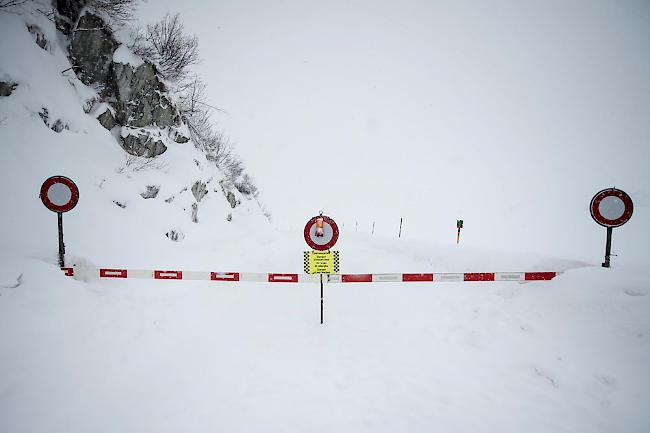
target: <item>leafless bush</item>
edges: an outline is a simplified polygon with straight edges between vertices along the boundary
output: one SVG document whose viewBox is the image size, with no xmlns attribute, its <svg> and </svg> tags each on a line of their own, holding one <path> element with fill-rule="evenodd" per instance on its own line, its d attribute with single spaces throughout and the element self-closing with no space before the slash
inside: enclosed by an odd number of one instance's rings
<svg viewBox="0 0 650 433">
<path fill-rule="evenodd" d="M 120 27 L 129 22 L 134 20 L 134 12 L 139 4 L 140 0 L 89 0 L 88 7 L 99 13 L 104 15 L 110 20 L 114 27 Z"/>
<path fill-rule="evenodd" d="M 28 2 L 30 0 L 0 0 L 0 9 L 10 8 L 13 7 L 22 5 Z"/>
<path fill-rule="evenodd" d="M 188 67 L 199 62 L 198 40 L 196 36 L 185 34 L 184 27 L 179 14 L 172 15 L 167 14 L 163 19 L 152 25 L 148 25 L 145 31 L 135 35 L 135 39 L 139 39 L 135 49 L 136 53 L 149 58 L 157 62 L 163 75 L 171 81 L 178 81 L 188 76 Z"/>
<path fill-rule="evenodd" d="M 252 178 L 248 174 L 244 174 L 240 181 L 234 183 L 235 188 L 241 193 L 245 195 L 252 196 L 257 196 L 258 188 L 254 184 Z"/>
<path fill-rule="evenodd" d="M 149 170 L 164 170 L 167 168 L 167 164 L 165 162 L 151 158 L 140 157 L 133 155 L 127 154 L 125 163 L 121 166 L 116 169 L 117 174 L 122 174 L 128 172 L 137 172 Z"/>
</svg>

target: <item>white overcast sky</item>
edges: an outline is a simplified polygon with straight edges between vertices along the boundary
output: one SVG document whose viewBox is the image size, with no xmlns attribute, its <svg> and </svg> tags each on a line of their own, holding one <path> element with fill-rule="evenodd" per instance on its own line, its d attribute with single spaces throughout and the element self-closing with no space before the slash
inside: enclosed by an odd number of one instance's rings
<svg viewBox="0 0 650 433">
<path fill-rule="evenodd" d="M 466 219 L 468 241 L 480 244 L 526 245 L 546 242 L 548 251 L 558 242 L 579 243 L 597 231 L 586 210 L 591 196 L 600 189 L 615 185 L 630 192 L 638 208 L 650 205 L 650 1 L 378 1 L 250 1 L 148 0 L 138 12 L 143 21 L 154 22 L 166 12 L 180 12 L 188 31 L 198 35 L 203 62 L 195 69 L 207 83 L 211 103 L 228 111 L 214 118 L 239 149 L 279 227 L 298 227 L 321 208 L 349 229 L 356 220 L 365 231 L 376 219 L 378 234 L 393 235 L 403 215 L 407 235 L 451 242 L 457 217 Z M 636 235 L 650 241 L 648 225 L 637 221 Z"/>
</svg>

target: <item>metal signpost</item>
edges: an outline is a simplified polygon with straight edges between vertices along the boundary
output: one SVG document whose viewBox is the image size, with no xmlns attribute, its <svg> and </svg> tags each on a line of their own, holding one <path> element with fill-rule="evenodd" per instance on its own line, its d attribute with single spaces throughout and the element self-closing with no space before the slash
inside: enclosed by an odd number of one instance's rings
<svg viewBox="0 0 650 433">
<path fill-rule="evenodd" d="M 338 269 L 339 265 L 339 253 L 334 251 L 329 251 L 337 242 L 339 235 L 339 230 L 337 225 L 333 219 L 322 214 L 312 217 L 307 223 L 304 229 L 304 238 L 307 244 L 315 251 L 305 252 L 304 256 L 306 273 L 320 273 L 321 319 L 321 324 L 323 324 L 323 273 L 335 273 L 339 271 L 327 272 L 331 269 Z M 312 270 L 316 272 L 309 272 Z"/>
<path fill-rule="evenodd" d="M 607 235 L 605 257 L 605 261 L 601 266 L 610 268 L 611 245 L 613 228 L 618 227 L 626 223 L 631 218 L 633 211 L 633 203 L 629 195 L 623 191 L 615 188 L 609 188 L 599 191 L 592 199 L 590 205 L 590 212 L 592 217 L 598 224 L 607 228 Z"/>
<path fill-rule="evenodd" d="M 60 267 L 65 267 L 65 262 L 64 256 L 65 252 L 65 245 L 63 239 L 63 213 L 69 211 L 75 207 L 79 199 L 79 190 L 75 183 L 69 178 L 62 176 L 52 176 L 44 181 L 40 190 L 40 197 L 44 205 L 50 210 L 57 213 L 58 217 L 58 236 L 59 244 L 58 261 Z"/>
</svg>

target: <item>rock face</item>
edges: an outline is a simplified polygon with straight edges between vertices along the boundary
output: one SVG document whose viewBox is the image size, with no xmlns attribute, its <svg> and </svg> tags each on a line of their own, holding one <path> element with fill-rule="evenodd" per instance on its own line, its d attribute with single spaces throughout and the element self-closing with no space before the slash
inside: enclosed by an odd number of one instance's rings
<svg viewBox="0 0 650 433">
<path fill-rule="evenodd" d="M 185 136 L 181 132 L 176 129 L 171 128 L 169 136 L 177 143 L 182 144 L 186 143 L 190 141 L 190 138 Z"/>
<path fill-rule="evenodd" d="M 166 233 L 166 236 L 171 240 L 177 242 L 182 241 L 185 237 L 183 233 L 180 229 L 172 229 Z"/>
<path fill-rule="evenodd" d="M 45 50 L 49 50 L 49 44 L 43 33 L 39 27 L 35 25 L 28 25 L 27 28 L 30 33 L 33 36 L 36 43 L 39 47 Z"/>
<path fill-rule="evenodd" d="M 193 185 L 191 189 L 192 193 L 194 196 L 197 202 L 200 202 L 204 196 L 208 193 L 208 191 L 206 187 L 206 183 L 200 181 L 196 181 Z"/>
<path fill-rule="evenodd" d="M 121 138 L 122 143 L 121 144 L 122 148 L 128 153 L 135 156 L 152 158 L 162 154 L 168 149 L 161 140 L 156 140 L 146 132 L 136 132 L 130 133 L 124 137 Z"/>
<path fill-rule="evenodd" d="M 108 130 L 110 130 L 114 127 L 118 125 L 118 124 L 110 109 L 107 108 L 106 111 L 99 115 L 97 118 L 101 125 Z"/>
<path fill-rule="evenodd" d="M 142 61 L 136 56 L 129 56 L 130 52 L 127 47 L 120 47 L 108 26 L 99 16 L 87 12 L 80 17 L 72 35 L 69 52 L 71 62 L 78 77 L 85 85 L 91 85 L 99 90 L 100 100 L 109 106 L 97 118 L 103 127 L 109 130 L 121 125 L 120 144 L 125 151 L 134 156 L 153 158 L 164 153 L 167 149 L 164 140 L 170 139 L 182 144 L 190 140 L 178 130 L 181 125 L 181 117 L 171 101 L 164 84 L 158 75 L 155 65 L 148 61 Z M 57 1 L 58 13 L 73 22 L 75 14 L 79 14 L 86 1 L 82 0 Z M 164 135 L 157 128 L 167 128 Z"/>
<path fill-rule="evenodd" d="M 157 197 L 160 190 L 160 187 L 156 185 L 148 185 L 146 191 L 140 194 L 144 199 L 148 199 L 155 198 Z"/>
<path fill-rule="evenodd" d="M 226 196 L 227 200 L 232 208 L 235 208 L 237 204 L 236 198 L 234 194 L 230 191 L 229 191 Z"/>
<path fill-rule="evenodd" d="M 12 82 L 8 82 L 0 81 L 0 96 L 10 96 L 15 88 L 19 85 L 17 84 Z"/>
<path fill-rule="evenodd" d="M 60 15 L 66 18 L 72 22 L 75 22 L 78 18 L 82 8 L 87 4 L 87 0 L 55 0 L 57 11 Z"/>
<path fill-rule="evenodd" d="M 130 64 L 112 63 L 112 70 L 115 83 L 115 95 L 117 99 L 116 110 L 116 116 L 119 124 L 139 127 L 154 125 L 165 127 L 172 126 L 180 124 L 180 117 L 169 100 L 163 93 L 167 91 L 157 75 L 155 67 L 150 62 L 146 62 L 134 69 Z"/>
<path fill-rule="evenodd" d="M 117 49 L 118 45 L 109 29 L 101 18 L 90 13 L 86 13 L 79 20 L 73 34 L 70 46 L 70 58 L 78 78 L 86 85 L 98 84 L 104 88 L 104 92 L 110 92 L 110 78 L 113 53 Z"/>
</svg>

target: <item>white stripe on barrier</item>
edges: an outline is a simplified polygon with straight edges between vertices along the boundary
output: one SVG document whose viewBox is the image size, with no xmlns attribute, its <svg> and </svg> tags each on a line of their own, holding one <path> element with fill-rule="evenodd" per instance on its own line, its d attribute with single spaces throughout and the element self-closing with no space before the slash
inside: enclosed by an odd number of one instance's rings
<svg viewBox="0 0 650 433">
<path fill-rule="evenodd" d="M 513 272 L 505 273 L 499 272 L 501 273 L 495 273 L 495 280 L 498 281 L 524 281 L 525 279 L 525 273 L 515 273 Z"/>
<path fill-rule="evenodd" d="M 460 273 L 434 273 L 433 281 L 436 282 L 460 282 L 464 281 L 464 274 Z"/>
<path fill-rule="evenodd" d="M 402 274 L 372 274 L 372 282 L 402 282 Z"/>
<path fill-rule="evenodd" d="M 66 275 L 82 279 L 89 278 L 112 279 L 145 279 L 168 280 L 194 280 L 224 282 L 238 282 L 291 283 L 320 283 L 320 278 L 319 274 L 270 273 L 248 273 L 201 271 L 158 270 L 118 269 L 101 268 L 97 269 L 78 267 L 62 268 Z M 411 273 L 373 274 L 338 274 L 324 275 L 323 281 L 327 283 L 407 282 L 478 282 L 501 281 L 542 281 L 551 280 L 560 273 L 557 272 L 496 272 L 492 273 L 443 273 L 415 274 Z"/>
</svg>

